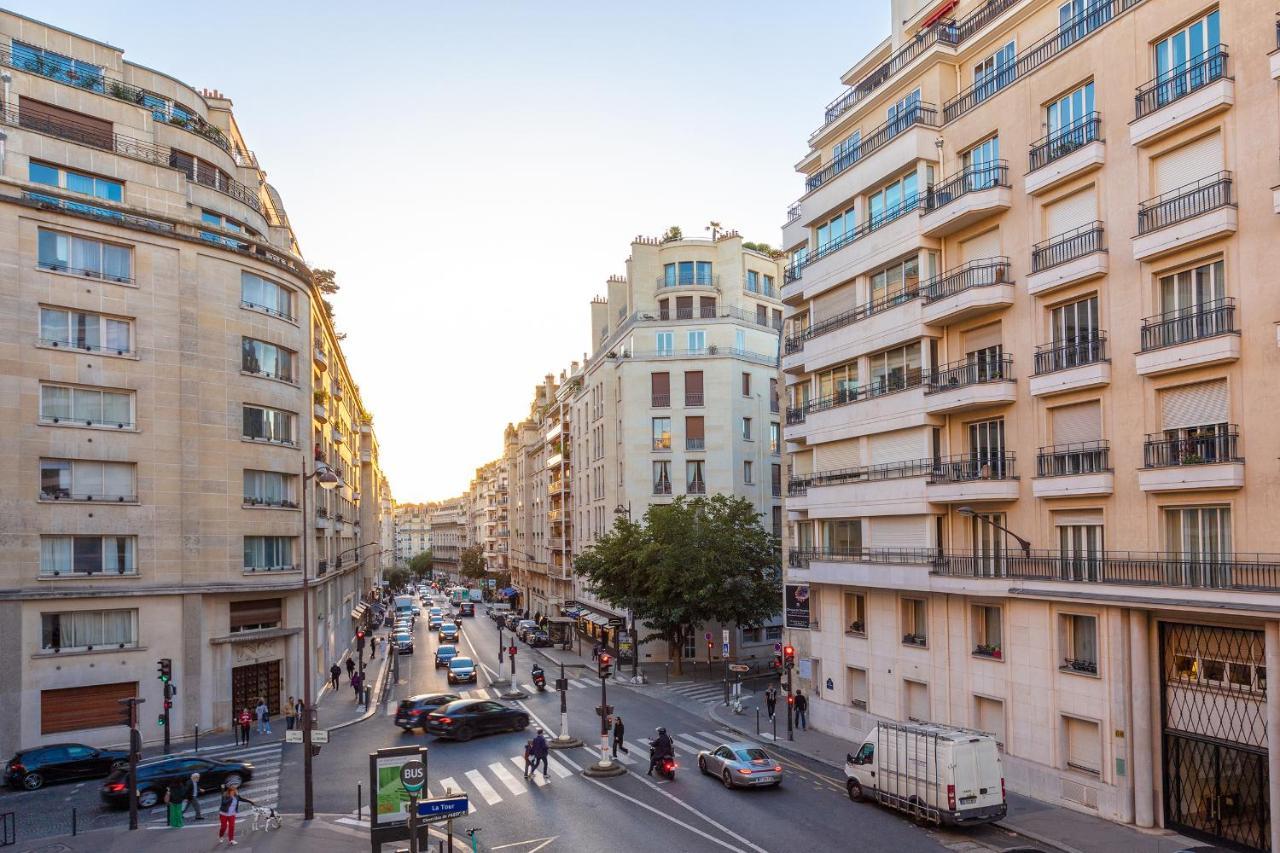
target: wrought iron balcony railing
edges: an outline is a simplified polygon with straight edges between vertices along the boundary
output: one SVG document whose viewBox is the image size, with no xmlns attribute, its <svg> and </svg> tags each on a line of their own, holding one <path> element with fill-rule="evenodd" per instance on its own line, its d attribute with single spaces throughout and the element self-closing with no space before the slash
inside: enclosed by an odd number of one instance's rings
<svg viewBox="0 0 1280 853">
<path fill-rule="evenodd" d="M 788 494 L 795 496 L 806 494 L 809 488 L 813 488 L 897 479 L 928 476 L 933 474 L 939 463 L 934 458 L 925 458 L 898 462 L 882 463 L 823 471 L 791 476 L 788 485 Z"/>
<path fill-rule="evenodd" d="M 1105 332 L 1098 331 L 1089 336 L 1047 343 L 1037 346 L 1034 355 L 1034 375 L 1042 375 L 1108 360 L 1106 351 L 1107 337 Z"/>
<path fill-rule="evenodd" d="M 1009 258 L 1001 256 L 990 258 L 972 260 L 952 270 L 943 272 L 921 283 L 919 290 L 927 304 L 934 302 L 972 288 L 990 286 L 1007 283 L 1011 280 L 1011 268 Z"/>
<path fill-rule="evenodd" d="M 913 284 L 900 291 L 880 296 L 865 305 L 861 305 L 815 323 L 785 339 L 784 350 L 786 354 L 792 354 L 803 350 L 804 342 L 850 325 L 878 313 L 906 303 L 921 296 L 920 284 Z"/>
<path fill-rule="evenodd" d="M 1195 554 L 1125 551 L 1072 552 L 1033 550 L 1026 556 L 1020 551 L 1004 551 L 992 554 L 954 553 L 935 556 L 933 574 L 946 576 L 1054 582 L 1075 582 L 1153 587 L 1191 588 L 1275 592 L 1280 591 L 1280 555 L 1224 552 Z"/>
<path fill-rule="evenodd" d="M 934 566 L 939 559 L 938 549 L 926 548 L 816 547 L 792 547 L 787 554 L 790 567 L 802 568 L 812 561 L 839 562 L 854 562 Z"/>
<path fill-rule="evenodd" d="M 931 483 L 959 483 L 990 480 L 1005 480 L 1016 479 L 1015 454 L 1011 452 L 974 451 L 969 453 L 943 457 L 934 460 L 934 466 L 929 475 Z"/>
<path fill-rule="evenodd" d="M 1211 46 L 1203 55 L 1188 60 L 1138 87 L 1135 97 L 1135 118 L 1139 119 L 1200 89 L 1212 82 L 1227 77 L 1228 55 L 1225 44 Z"/>
<path fill-rule="evenodd" d="M 1232 172 L 1222 171 L 1140 203 L 1138 211 L 1138 234 L 1142 235 L 1204 214 L 1216 209 L 1232 204 Z"/>
<path fill-rule="evenodd" d="M 859 143 L 835 158 L 825 167 L 806 180 L 806 191 L 811 191 L 823 185 L 852 165 L 885 145 L 894 138 L 915 125 L 938 128 L 938 108 L 933 103 L 915 102 L 868 133 Z"/>
<path fill-rule="evenodd" d="M 846 233 L 840 238 L 829 242 L 799 259 L 795 260 L 784 269 L 784 283 L 789 283 L 799 279 L 805 267 L 850 245 L 858 240 L 915 210 L 920 206 L 921 198 L 920 194 L 913 194 L 895 206 L 872 216 L 860 226 Z"/>
<path fill-rule="evenodd" d="M 1103 440 L 1095 441 L 1054 445 L 1038 448 L 1036 476 L 1041 478 L 1101 473 L 1111 470 L 1109 455 L 1109 442 Z"/>
<path fill-rule="evenodd" d="M 1239 427 L 1232 424 L 1222 424 L 1220 428 L 1206 427 L 1203 433 L 1174 438 L 1169 438 L 1162 434 L 1148 435 L 1144 445 L 1144 468 L 1160 468 L 1245 461 L 1238 454 Z"/>
<path fill-rule="evenodd" d="M 1101 114 L 1095 111 L 1081 117 L 1053 131 L 1031 145 L 1029 156 L 1029 172 L 1034 171 L 1067 155 L 1089 143 L 1100 139 L 1101 123 Z"/>
<path fill-rule="evenodd" d="M 980 384 L 1013 380 L 1013 357 L 1007 354 L 996 357 L 985 357 L 971 358 L 943 365 L 929 373 L 926 394 L 933 394 Z"/>
<path fill-rule="evenodd" d="M 930 185 L 925 196 L 924 206 L 927 212 L 936 211 L 967 194 L 997 187 L 1010 187 L 1007 161 L 998 160 L 993 162 L 965 167 L 962 171 L 946 178 L 935 184 Z"/>
<path fill-rule="evenodd" d="M 1235 299 L 1230 297 L 1219 299 L 1167 312 L 1143 319 L 1141 330 L 1141 351 L 1146 351 L 1238 332 L 1235 322 Z"/>
<path fill-rule="evenodd" d="M 1036 244 L 1032 248 L 1032 272 L 1039 272 L 1096 252 L 1104 251 L 1104 230 L 1102 221 L 1094 221 Z"/>
</svg>

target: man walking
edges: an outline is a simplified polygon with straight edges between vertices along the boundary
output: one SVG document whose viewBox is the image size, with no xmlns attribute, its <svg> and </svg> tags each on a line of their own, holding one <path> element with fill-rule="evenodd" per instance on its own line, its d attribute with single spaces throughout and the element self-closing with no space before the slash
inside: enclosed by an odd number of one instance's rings
<svg viewBox="0 0 1280 853">
<path fill-rule="evenodd" d="M 348 677 L 350 680 L 354 673 L 356 666 L 355 661 L 351 657 L 347 657 L 345 664 Z"/>
<path fill-rule="evenodd" d="M 775 715 L 778 692 L 776 687 L 772 684 L 765 690 L 765 698 L 767 709 L 769 719 L 773 719 Z"/>
<path fill-rule="evenodd" d="M 188 804 L 194 808 L 195 816 L 195 820 L 202 821 L 203 817 L 198 799 L 199 795 L 199 784 L 200 774 L 197 772 L 193 772 L 190 777 L 188 783 L 183 787 L 182 806 L 182 814 L 185 815 Z"/>
<path fill-rule="evenodd" d="M 330 678 L 332 689 L 336 691 L 339 687 L 339 683 L 341 672 L 341 670 L 336 663 L 330 666 Z"/>
<path fill-rule="evenodd" d="M 801 730 L 806 730 L 807 717 L 808 699 L 798 688 L 795 693 L 795 700 L 794 704 L 796 727 Z"/>
<path fill-rule="evenodd" d="M 257 721 L 257 734 L 267 734 L 271 733 L 271 728 L 269 719 L 270 715 L 269 708 L 264 697 L 260 697 L 259 701 L 255 709 Z"/>
<path fill-rule="evenodd" d="M 540 762 L 544 779 L 544 783 L 549 783 L 548 768 L 548 760 L 549 746 L 544 735 L 543 729 L 538 728 L 536 735 L 532 743 L 532 752 L 534 759 L 530 772 L 531 777 L 536 771 Z"/>
<path fill-rule="evenodd" d="M 623 741 L 625 730 L 624 722 L 620 715 L 613 716 L 612 739 L 612 757 L 617 759 L 619 748 L 625 754 L 629 754 L 629 750 L 625 745 Z"/>
<path fill-rule="evenodd" d="M 364 680 L 362 675 L 358 672 L 351 677 L 351 685 L 355 694 L 357 704 L 359 704 Z"/>
</svg>

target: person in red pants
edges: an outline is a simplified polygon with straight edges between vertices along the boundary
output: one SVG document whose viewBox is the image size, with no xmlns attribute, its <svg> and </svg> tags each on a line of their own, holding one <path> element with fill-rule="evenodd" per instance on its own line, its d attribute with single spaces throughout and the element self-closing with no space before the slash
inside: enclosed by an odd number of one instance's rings
<svg viewBox="0 0 1280 853">
<path fill-rule="evenodd" d="M 235 839 L 235 827 L 240 804 L 257 805 L 251 801 L 238 795 L 238 788 L 233 785 L 225 788 L 222 795 L 219 813 L 219 834 L 217 844 L 221 844 L 225 835 L 231 846 L 239 844 Z"/>
</svg>

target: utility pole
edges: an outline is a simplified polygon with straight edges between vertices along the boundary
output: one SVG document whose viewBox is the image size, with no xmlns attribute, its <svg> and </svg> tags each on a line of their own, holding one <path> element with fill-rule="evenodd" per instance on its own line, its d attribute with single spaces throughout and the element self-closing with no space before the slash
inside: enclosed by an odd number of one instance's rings
<svg viewBox="0 0 1280 853">
<path fill-rule="evenodd" d="M 787 644 L 783 650 L 786 679 L 785 687 L 787 704 L 787 728 L 788 740 L 794 740 L 793 729 L 794 696 L 792 690 L 792 674 L 795 664 L 795 648 Z"/>
<path fill-rule="evenodd" d="M 130 728 L 130 744 L 128 762 L 128 776 L 129 830 L 138 830 L 137 771 L 137 765 L 140 758 L 142 743 L 138 727 L 138 706 L 146 701 L 142 698 L 129 698 L 117 700 L 121 703 L 121 722 Z"/>
</svg>

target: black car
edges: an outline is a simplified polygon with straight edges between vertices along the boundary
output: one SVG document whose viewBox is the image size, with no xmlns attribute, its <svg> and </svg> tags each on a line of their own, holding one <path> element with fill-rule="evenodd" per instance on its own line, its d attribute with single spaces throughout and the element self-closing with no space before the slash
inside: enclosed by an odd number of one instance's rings
<svg viewBox="0 0 1280 853">
<path fill-rule="evenodd" d="M 540 629 L 536 629 L 526 633 L 525 639 L 529 646 L 534 647 L 550 647 L 552 644 L 548 633 L 544 630 Z"/>
<path fill-rule="evenodd" d="M 424 694 L 411 697 L 400 701 L 395 717 L 395 724 L 408 732 L 418 727 L 426 731 L 427 716 L 430 712 L 450 703 L 457 701 L 462 697 L 453 693 L 442 693 L 440 694 Z"/>
<path fill-rule="evenodd" d="M 459 617 L 474 617 L 475 613 L 473 602 L 464 602 L 459 605 L 458 614 Z"/>
<path fill-rule="evenodd" d="M 426 731 L 438 737 L 466 741 L 479 734 L 521 731 L 529 725 L 529 715 L 523 711 L 492 700 L 476 699 L 467 699 L 450 703 L 428 714 Z"/>
<path fill-rule="evenodd" d="M 128 751 L 99 749 L 78 743 L 63 743 L 21 750 L 16 753 L 7 765 L 6 780 L 9 786 L 29 790 L 36 790 L 50 783 L 101 777 L 107 776 L 116 764 L 128 760 Z"/>
<path fill-rule="evenodd" d="M 251 780 L 254 769 L 253 764 L 245 761 L 189 757 L 172 757 L 140 763 L 137 769 L 138 803 L 141 808 L 150 808 L 162 802 L 165 790 L 188 782 L 192 773 L 200 773 L 199 785 L 202 792 L 219 790 L 226 784 L 243 785 Z M 127 788 L 128 776 L 127 768 L 119 768 L 112 771 L 100 791 L 102 800 L 110 807 L 123 808 L 128 806 Z"/>
</svg>

